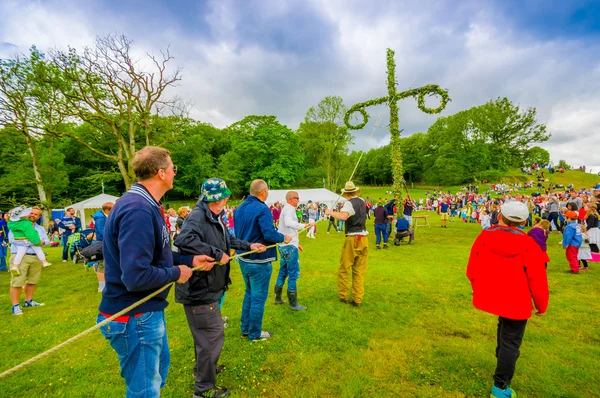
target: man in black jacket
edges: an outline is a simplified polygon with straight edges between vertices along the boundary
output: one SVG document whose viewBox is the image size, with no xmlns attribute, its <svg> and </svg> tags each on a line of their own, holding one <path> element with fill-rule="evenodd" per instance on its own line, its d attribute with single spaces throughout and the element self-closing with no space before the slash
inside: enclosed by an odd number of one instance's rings
<svg viewBox="0 0 600 398">
<path fill-rule="evenodd" d="M 196 360 L 194 397 L 227 397 L 230 390 L 216 386 L 217 363 L 224 343 L 224 328 L 219 303 L 230 282 L 229 249 L 265 251 L 265 245 L 240 240 L 230 235 L 223 220 L 224 208 L 231 193 L 224 181 L 218 178 L 210 178 L 202 184 L 202 196 L 188 217 L 175 241 L 175 245 L 179 248 L 181 254 L 208 254 L 217 261 L 214 265 L 206 266 L 199 272 L 195 272 L 187 283 L 176 286 L 176 301 L 183 304 L 190 330 L 194 339 Z"/>
</svg>

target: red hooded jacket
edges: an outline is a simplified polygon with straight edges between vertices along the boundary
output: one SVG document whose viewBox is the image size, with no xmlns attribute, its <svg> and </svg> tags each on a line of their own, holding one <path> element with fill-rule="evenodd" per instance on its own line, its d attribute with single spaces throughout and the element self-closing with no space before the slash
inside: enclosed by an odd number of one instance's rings
<svg viewBox="0 0 600 398">
<path fill-rule="evenodd" d="M 478 309 L 499 316 L 516 320 L 530 319 L 532 310 L 532 298 L 537 310 L 542 313 L 546 311 L 549 299 L 549 292 L 546 272 L 544 264 L 545 260 L 543 252 L 531 237 L 516 228 L 496 225 L 482 232 L 477 238 L 472 247 L 467 270 L 467 276 L 471 283 L 473 291 L 473 305 Z"/>
</svg>

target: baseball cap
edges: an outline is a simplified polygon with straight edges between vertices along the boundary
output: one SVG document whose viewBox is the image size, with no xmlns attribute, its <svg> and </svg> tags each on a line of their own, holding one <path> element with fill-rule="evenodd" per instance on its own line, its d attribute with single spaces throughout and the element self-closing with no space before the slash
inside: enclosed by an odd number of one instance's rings
<svg viewBox="0 0 600 398">
<path fill-rule="evenodd" d="M 578 217 L 578 214 L 575 212 L 573 211 L 569 211 L 564 214 L 566 218 L 575 219 L 579 218 Z"/>
<path fill-rule="evenodd" d="M 503 216 L 507 219 L 511 221 L 518 222 L 522 222 L 527 220 L 529 216 L 529 211 L 526 204 L 516 201 L 506 201 L 501 207 L 500 211 Z"/>
</svg>

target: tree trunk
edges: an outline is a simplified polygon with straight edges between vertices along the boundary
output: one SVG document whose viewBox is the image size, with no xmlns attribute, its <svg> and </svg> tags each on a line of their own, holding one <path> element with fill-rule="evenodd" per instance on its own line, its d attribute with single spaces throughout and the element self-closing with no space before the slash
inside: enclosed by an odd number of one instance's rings
<svg viewBox="0 0 600 398">
<path fill-rule="evenodd" d="M 43 225 L 46 230 L 49 224 L 50 218 L 50 212 L 52 207 L 50 195 L 46 191 L 41 174 L 34 142 L 28 132 L 23 132 L 25 137 L 30 154 L 32 158 L 32 162 L 36 186 L 38 193 L 42 210 L 43 220 Z"/>
</svg>

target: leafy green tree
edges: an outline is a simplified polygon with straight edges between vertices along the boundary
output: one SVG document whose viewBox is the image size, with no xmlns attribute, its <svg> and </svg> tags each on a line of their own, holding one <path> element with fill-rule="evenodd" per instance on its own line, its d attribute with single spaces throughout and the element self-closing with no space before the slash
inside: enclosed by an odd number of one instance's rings
<svg viewBox="0 0 600 398">
<path fill-rule="evenodd" d="M 470 128 L 484 141 L 492 145 L 494 150 L 490 152 L 492 167 L 497 169 L 504 170 L 511 166 L 520 166 L 525 152 L 531 144 L 547 141 L 551 135 L 546 131 L 546 125 L 536 122 L 537 111 L 534 107 L 523 110 L 506 98 L 498 98 L 494 101 L 490 101 L 480 106 L 472 108 L 468 111 L 471 122 Z"/>
<path fill-rule="evenodd" d="M 348 147 L 353 141 L 353 136 L 343 124 L 343 120 L 346 110 L 341 97 L 333 96 L 326 96 L 316 107 L 312 107 L 307 111 L 304 122 L 300 126 L 298 130 L 302 151 L 310 165 L 322 167 L 325 171 L 326 185 L 328 189 L 336 190 L 340 182 L 341 175 L 340 170 L 344 155 L 348 153 Z"/>
<path fill-rule="evenodd" d="M 231 150 L 220 157 L 218 168 L 219 176 L 225 180 L 233 193 L 240 194 L 246 192 L 252 180 L 260 178 L 268 182 L 270 187 L 274 189 L 289 187 L 298 178 L 300 169 L 303 165 L 304 158 L 301 152 L 298 137 L 292 130 L 278 122 L 276 116 L 260 116 L 250 115 L 224 129 L 231 143 Z"/>
<path fill-rule="evenodd" d="M 541 164 L 539 165 L 549 164 L 550 160 L 550 153 L 546 150 L 538 146 L 533 146 L 535 147 L 530 148 L 525 151 L 523 161 L 526 165 L 530 165 L 534 163 Z"/>
<path fill-rule="evenodd" d="M 62 123 L 63 118 L 56 110 L 56 90 L 39 82 L 36 78 L 37 71 L 44 67 L 45 63 L 44 54 L 33 47 L 28 56 L 17 56 L 12 59 L 0 60 L 0 123 L 5 129 L 5 133 L 22 135 L 30 156 L 29 164 L 34 174 L 28 181 L 33 182 L 38 194 L 38 201 L 43 207 L 43 219 L 46 224 L 49 219 L 49 211 L 52 207 L 52 199 L 53 189 L 59 188 L 65 184 L 61 180 L 64 176 L 59 170 L 61 159 L 60 154 L 53 151 L 53 139 L 49 139 L 45 143 L 50 145 L 38 145 L 48 131 L 53 130 Z"/>
<path fill-rule="evenodd" d="M 171 151 L 171 156 L 174 163 L 178 168 L 178 173 L 176 179 L 176 183 L 173 191 L 178 192 L 186 196 L 195 195 L 199 195 L 201 183 L 207 178 L 217 176 L 217 162 L 219 158 L 230 150 L 231 146 L 228 138 L 220 129 L 216 128 L 209 124 L 188 120 L 188 125 L 182 128 L 180 134 L 180 138 L 173 142 L 164 146 Z"/>
</svg>

